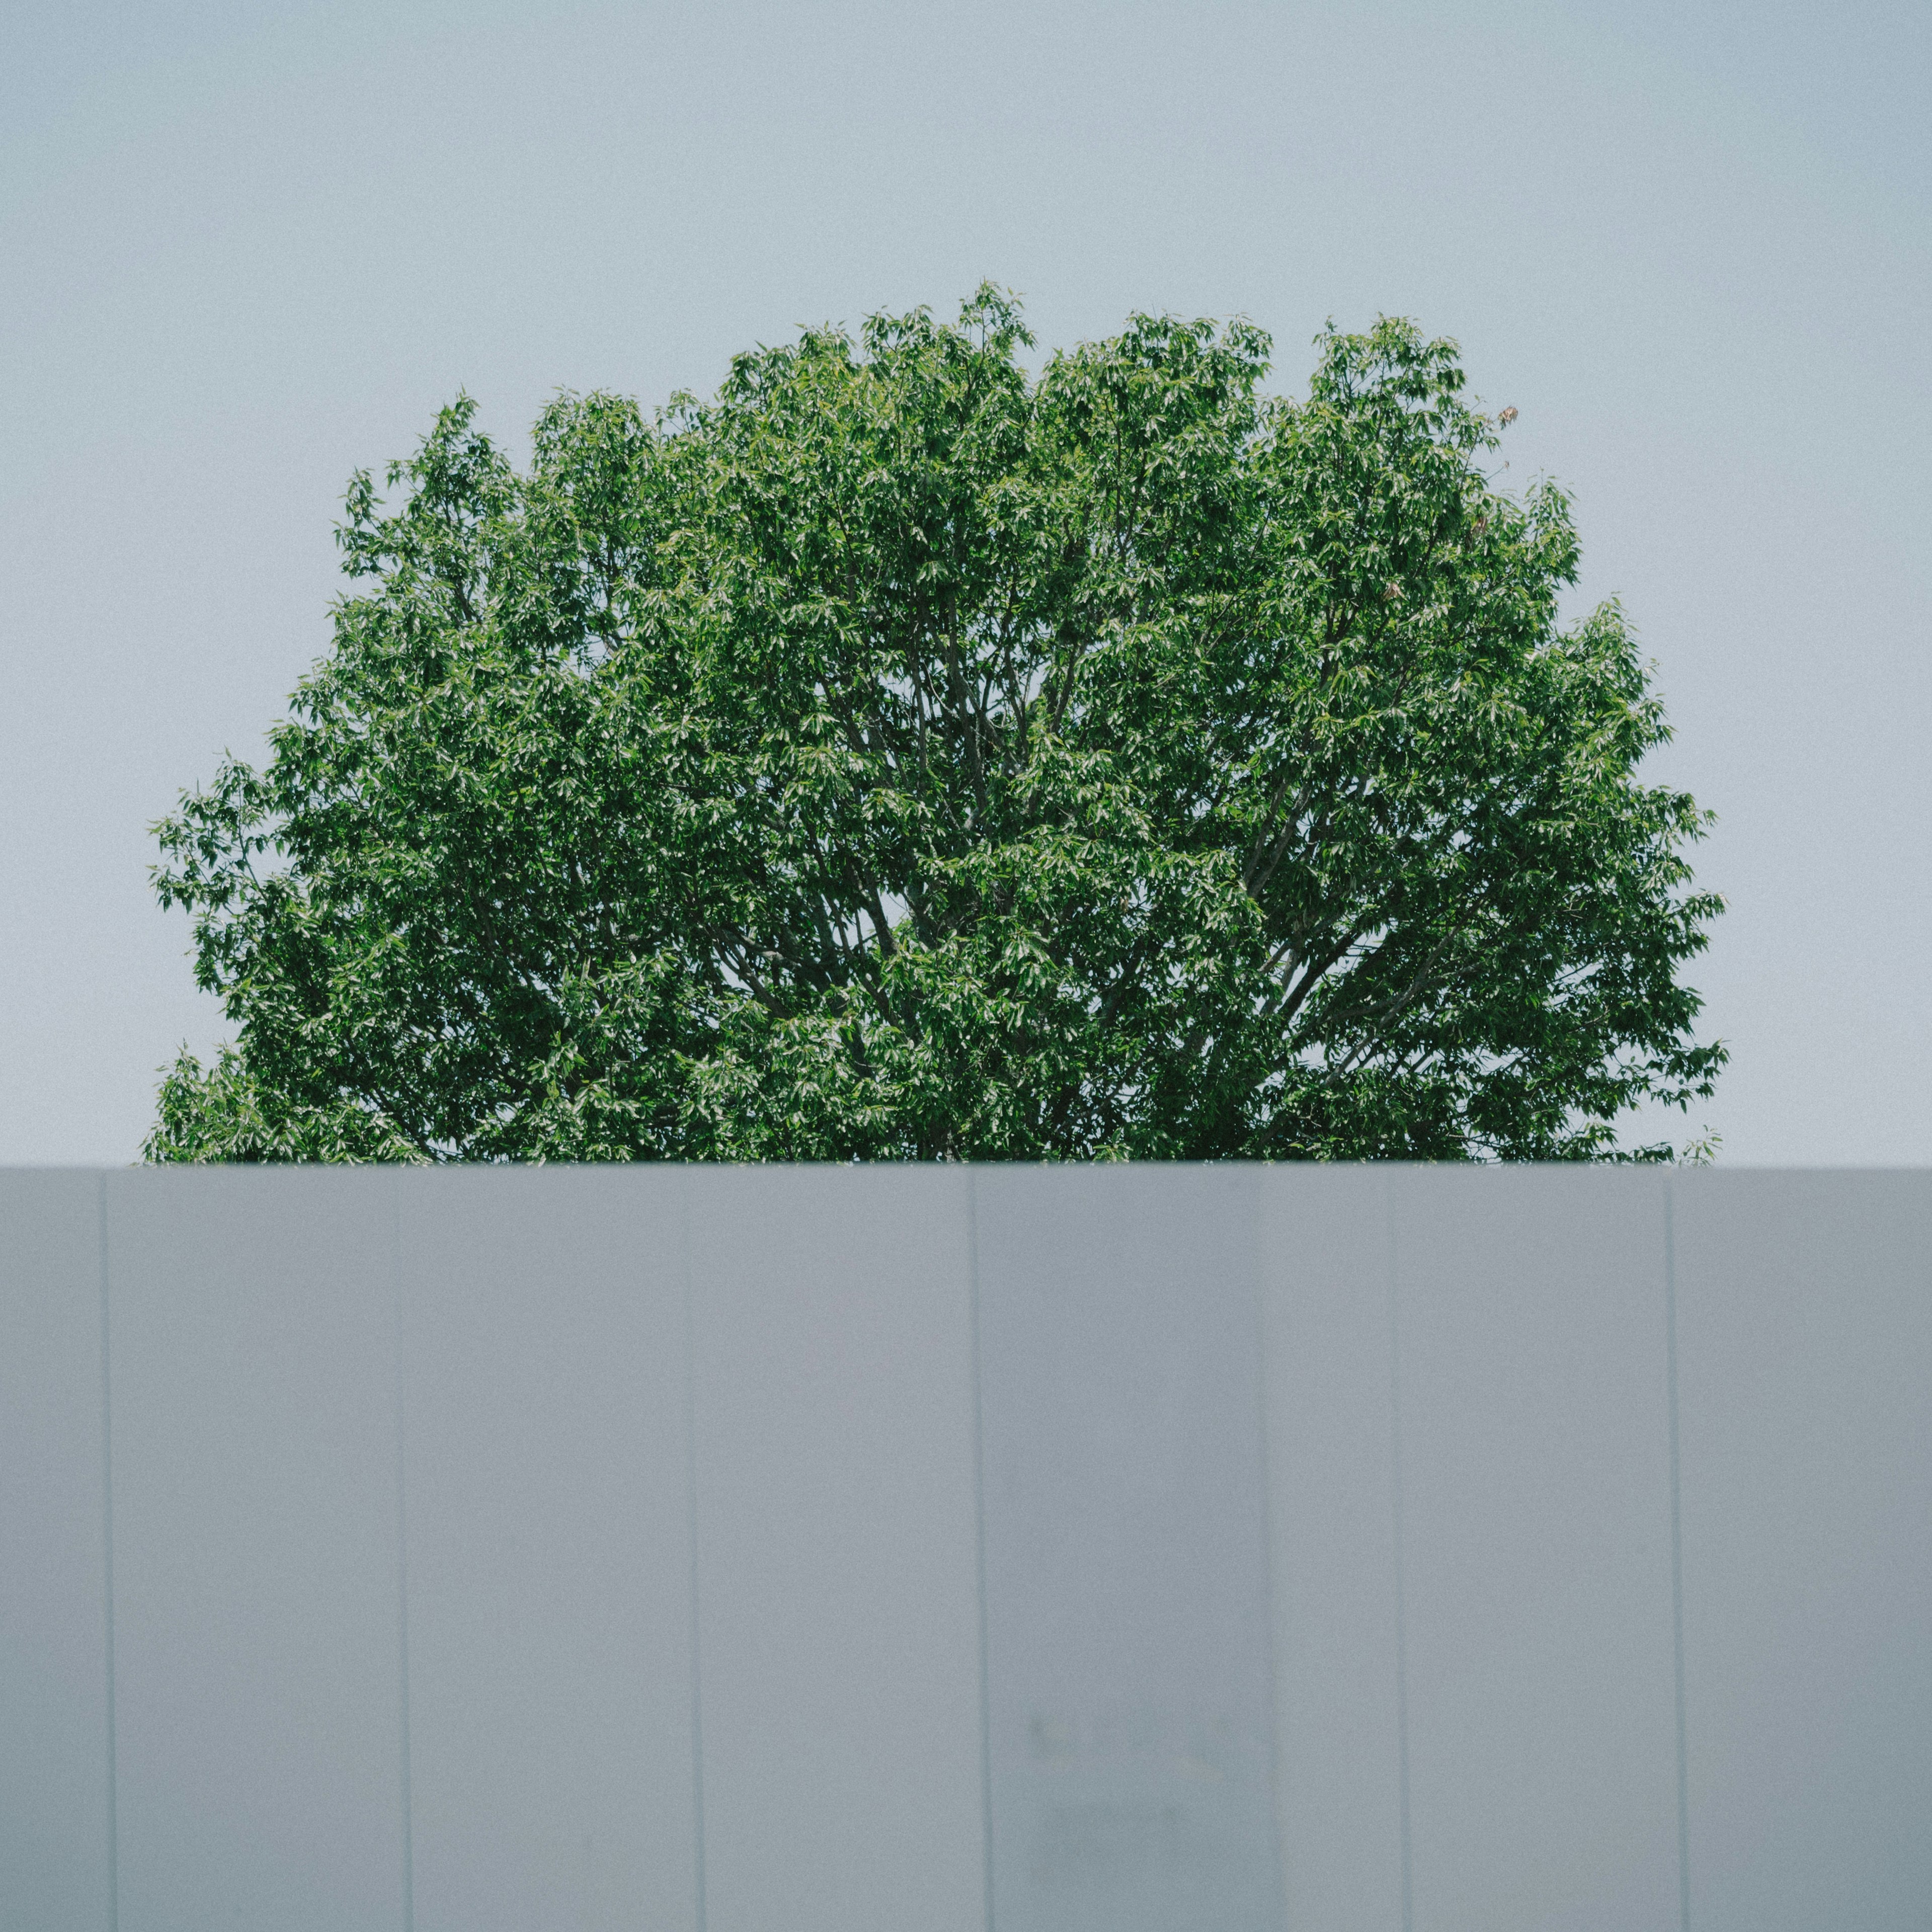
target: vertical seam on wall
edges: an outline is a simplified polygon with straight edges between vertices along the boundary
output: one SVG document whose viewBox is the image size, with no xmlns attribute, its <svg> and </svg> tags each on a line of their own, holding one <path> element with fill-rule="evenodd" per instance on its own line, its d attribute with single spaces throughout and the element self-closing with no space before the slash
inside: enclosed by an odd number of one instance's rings
<svg viewBox="0 0 1932 1932">
<path fill-rule="evenodd" d="M 984 1435 L 976 1175 L 970 1166 L 967 1172 L 967 1228 L 971 1366 L 981 1796 L 982 1815 L 982 1882 L 986 1932 L 993 1932 L 994 1921 L 993 1825 L 991 1769 L 989 1660 L 986 1575 Z"/>
<path fill-rule="evenodd" d="M 698 1473 L 695 1417 L 695 1354 L 694 1290 L 690 1218 L 690 1173 L 687 1168 L 677 1171 L 683 1291 L 684 1416 L 687 1481 L 687 1525 L 690 1673 L 690 1714 L 693 1802 L 694 1906 L 696 1932 L 706 1932 L 707 1920 L 700 1642 Z"/>
<path fill-rule="evenodd" d="M 1396 1621 L 1396 1670 L 1401 1918 L 1402 1932 L 1413 1932 L 1413 1902 L 1406 1644 L 1404 1510 L 1400 1336 L 1399 1268 L 1393 1178 L 1386 1172 L 1383 1176 L 1388 1320 L 1390 1407 L 1391 1492 Z"/>
<path fill-rule="evenodd" d="M 1688 1761 L 1681 1516 L 1680 1451 L 1677 1350 L 1677 1312 L 1674 1230 L 1675 1179 L 1666 1177 L 1664 1207 L 1665 1284 L 1672 1600 L 1680 1932 L 1690 1932 L 1688 1852 Z"/>
<path fill-rule="evenodd" d="M 98 1176 L 97 1192 L 101 1373 L 104 1566 L 106 1790 L 105 1825 L 107 1859 L 109 1932 L 118 1932 L 118 1754 L 116 1716 L 116 1684 L 110 1270 L 106 1174 Z"/>
<path fill-rule="evenodd" d="M 1270 1228 L 1268 1193 L 1276 1171 L 1272 1162 L 1260 1166 L 1252 1174 L 1251 1253 L 1253 1299 L 1255 1363 L 1254 1384 L 1258 1423 L 1256 1444 L 1259 1462 L 1259 1532 L 1262 1539 L 1264 1611 L 1269 1690 L 1268 1718 L 1270 1826 L 1273 1834 L 1280 1907 L 1286 1916 L 1289 1892 L 1282 1826 L 1283 1754 L 1280 1738 L 1281 1691 L 1276 1618 L 1276 1539 L 1274 1532 L 1268 1317 L 1271 1254 L 1266 1238 Z"/>
<path fill-rule="evenodd" d="M 401 1833 L 404 1932 L 414 1932 L 414 1910 L 412 1772 L 411 1743 L 407 1546 L 403 1246 L 400 1225 L 402 1172 L 392 1170 L 386 1176 L 391 1208 L 394 1441 L 399 1730 L 399 1792 Z"/>
</svg>

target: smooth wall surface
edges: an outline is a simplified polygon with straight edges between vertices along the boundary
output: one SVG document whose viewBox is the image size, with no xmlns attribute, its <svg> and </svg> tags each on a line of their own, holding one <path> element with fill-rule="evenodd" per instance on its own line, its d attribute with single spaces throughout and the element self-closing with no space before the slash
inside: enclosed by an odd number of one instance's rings
<svg viewBox="0 0 1932 1932">
<path fill-rule="evenodd" d="M 1794 1932 L 1822 1925 L 1902 1927 L 1927 1923 L 1932 1900 L 1932 1182 L 1924 1174 L 1750 1174 L 1681 1187 L 1673 1203 L 1682 1435 L 1690 1919 L 1700 1932 Z"/>
<path fill-rule="evenodd" d="M 329 1178 L 207 1169 L 182 1176 L 146 1171 L 115 1177 L 104 1197 L 111 1372 L 114 1760 L 118 1925 L 183 1932 L 220 1926 L 394 1925 L 403 1922 L 404 1823 L 398 1647 L 393 1190 L 367 1171 Z"/>
<path fill-rule="evenodd" d="M 400 1294 L 400 1401 L 406 1608 L 394 1642 L 406 1645 L 413 1923 L 417 1932 L 522 1932 L 546 1925 L 691 1932 L 697 1912 L 684 1256 L 681 1191 L 674 1174 L 460 1170 L 424 1175 L 395 1192 Z"/>
<path fill-rule="evenodd" d="M 958 1169 L 695 1171 L 688 1177 L 706 1917 L 710 1932 L 853 1932 L 861 1927 L 978 1932 L 985 1918 L 968 1180 Z"/>
<path fill-rule="evenodd" d="M 105 1932 L 114 1916 L 108 1605 L 102 1186 L 93 1174 L 0 1173 L 0 1898 L 20 1925 Z"/>
<path fill-rule="evenodd" d="M 1923 1928 L 1932 1847 L 1932 1176 L 1229 1168 L 132 1172 L 0 1174 L 0 1924 L 39 1929 L 675 1928 L 675 1932 L 1262 1932 Z"/>
<path fill-rule="evenodd" d="M 994 1924 L 1012 1932 L 1258 1932 L 1282 1923 L 1281 1881 L 1273 1813 L 1273 1726 L 1256 1256 L 1258 1171 L 1247 1168 L 1004 1170 L 979 1178 L 978 1250 L 986 1469 L 986 1583 Z"/>
</svg>

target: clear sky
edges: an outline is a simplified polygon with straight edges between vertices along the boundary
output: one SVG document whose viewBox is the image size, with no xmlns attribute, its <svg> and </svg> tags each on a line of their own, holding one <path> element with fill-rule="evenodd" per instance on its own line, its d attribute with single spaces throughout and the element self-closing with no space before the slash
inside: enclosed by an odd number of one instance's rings
<svg viewBox="0 0 1932 1932">
<path fill-rule="evenodd" d="M 1913 4 L 1358 4 L 598 6 L 42 2 L 9 9 L 0 60 L 0 1162 L 133 1160 L 163 1060 L 224 1036 L 220 1014 L 192 988 L 185 922 L 152 903 L 149 825 L 230 749 L 252 757 L 301 671 L 327 646 L 340 494 L 352 469 L 401 455 L 460 386 L 514 448 L 550 391 L 610 387 L 646 400 L 715 383 L 734 350 L 881 308 L 950 307 L 986 276 L 1018 290 L 1043 347 L 1111 331 L 1132 309 L 1252 316 L 1274 335 L 1277 388 L 1303 389 L 1317 328 L 1400 312 L 1461 342 L 1479 395 L 1518 409 L 1509 481 L 1550 472 L 1574 493 L 1586 552 L 1579 604 L 1621 597 L 1652 656 L 1678 736 L 1656 766 L 1720 814 L 1698 869 L 1731 906 L 1692 977 L 1734 1058 L 1715 1101 L 1674 1130 L 1716 1130 L 1727 1162 L 1932 1161 L 1932 7 Z"/>
</svg>

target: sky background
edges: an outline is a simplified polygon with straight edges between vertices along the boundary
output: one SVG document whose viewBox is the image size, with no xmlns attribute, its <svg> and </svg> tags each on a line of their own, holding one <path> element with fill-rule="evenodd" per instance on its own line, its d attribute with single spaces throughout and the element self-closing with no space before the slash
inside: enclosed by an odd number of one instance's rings
<svg viewBox="0 0 1932 1932">
<path fill-rule="evenodd" d="M 1634 619 L 1678 734 L 1653 767 L 1720 814 L 1697 869 L 1730 906 L 1690 976 L 1733 1057 L 1715 1100 L 1663 1132 L 1720 1134 L 1726 1163 L 1932 1161 L 1932 7 L 1914 4 L 1079 5 L 687 7 L 38 3 L 8 9 L 0 52 L 0 1163 L 134 1160 L 164 1061 L 225 1036 L 220 1012 L 192 986 L 186 922 L 152 902 L 151 824 L 231 750 L 254 758 L 301 672 L 328 646 L 340 493 L 352 470 L 404 454 L 460 387 L 514 450 L 554 390 L 710 388 L 735 350 L 880 308 L 952 308 L 983 277 L 1018 290 L 1043 349 L 1113 331 L 1132 310 L 1252 317 L 1274 334 L 1276 388 L 1304 392 L 1318 328 L 1402 313 L 1460 341 L 1478 395 L 1518 409 L 1508 482 L 1550 473 L 1574 494 L 1585 554 L 1577 608 L 1616 595 Z"/>
</svg>

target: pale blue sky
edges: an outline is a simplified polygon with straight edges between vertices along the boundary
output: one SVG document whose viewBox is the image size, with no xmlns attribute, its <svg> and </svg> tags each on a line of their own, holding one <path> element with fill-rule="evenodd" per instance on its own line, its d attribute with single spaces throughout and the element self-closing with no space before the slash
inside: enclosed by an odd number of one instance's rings
<svg viewBox="0 0 1932 1932">
<path fill-rule="evenodd" d="M 1461 341 L 1479 394 L 1518 407 L 1510 478 L 1550 472 L 1575 493 L 1586 552 L 1580 602 L 1622 597 L 1652 656 L 1679 736 L 1659 766 L 1722 815 L 1699 868 L 1732 908 L 1692 976 L 1735 1058 L 1715 1102 L 1674 1131 L 1715 1128 L 1736 1162 L 1932 1161 L 1932 471 L 1931 8 L 1625 4 L 628 7 L 458 4 L 42 4 L 10 9 L 0 45 L 0 1162 L 133 1159 L 163 1060 L 224 1030 L 190 982 L 184 921 L 152 905 L 148 824 L 230 748 L 253 756 L 300 671 L 326 646 L 338 496 L 351 469 L 402 454 L 460 386 L 514 446 L 554 388 L 710 387 L 736 349 L 881 307 L 951 306 L 984 276 L 1018 289 L 1044 346 L 1109 331 L 1132 308 L 1252 316 L 1275 336 L 1277 387 L 1302 388 L 1317 328 L 1401 312 Z"/>
</svg>

